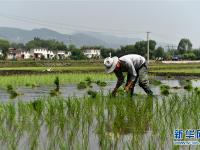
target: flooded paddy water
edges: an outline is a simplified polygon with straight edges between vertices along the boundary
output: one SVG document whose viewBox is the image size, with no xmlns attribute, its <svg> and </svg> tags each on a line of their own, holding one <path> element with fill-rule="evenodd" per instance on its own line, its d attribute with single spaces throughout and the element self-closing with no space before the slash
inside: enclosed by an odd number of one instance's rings
<svg viewBox="0 0 200 150">
<path fill-rule="evenodd" d="M 87 95 L 88 87 L 81 90 L 77 88 L 77 84 L 61 84 L 59 90 L 61 94 L 57 97 L 51 97 L 49 92 L 55 89 L 55 85 L 30 87 L 22 86 L 14 88 L 20 95 L 13 99 L 11 99 L 6 89 L 0 88 L 0 99 L 2 103 L 0 105 L 0 120 L 3 124 L 0 124 L 0 141 L 1 149 L 90 149 L 94 150 L 103 149 L 181 149 L 182 147 L 177 147 L 173 145 L 173 130 L 181 128 L 186 129 L 191 128 L 195 129 L 199 127 L 200 123 L 198 117 L 200 113 L 198 108 L 199 104 L 200 95 L 188 91 L 185 87 L 185 83 L 180 79 L 175 78 L 171 79 L 162 78 L 158 79 L 162 82 L 158 85 L 151 84 L 155 97 L 147 97 L 142 89 L 137 84 L 135 88 L 136 95 L 131 101 L 129 97 L 120 95 L 114 98 L 106 95 L 114 88 L 116 81 L 108 81 L 106 87 L 101 87 L 94 83 L 90 87 L 93 91 L 102 92 L 102 96 L 100 93 L 94 98 Z M 170 94 L 167 96 L 162 96 L 160 85 L 168 85 Z M 192 88 L 200 87 L 200 79 L 191 79 Z M 186 146 L 185 149 L 198 149 L 198 146 Z M 180 95 L 185 95 L 186 97 L 182 99 Z"/>
<path fill-rule="evenodd" d="M 15 100 L 28 101 L 32 101 L 39 98 L 43 96 L 49 96 L 50 91 L 56 88 L 55 87 L 54 85 L 43 85 L 45 86 L 40 86 L 32 88 L 33 87 L 20 86 L 16 88 L 16 91 L 21 94 L 15 98 L 14 97 Z M 87 96 L 87 90 L 89 89 L 83 89 L 81 90 L 77 89 L 77 84 L 64 84 L 60 85 L 60 92 L 61 92 L 60 96 L 62 96 L 66 98 L 71 97 L 80 97 Z M 181 84 L 180 80 L 176 79 L 162 79 L 160 80 L 162 84 L 167 85 L 171 88 L 169 93 L 173 93 L 182 94 L 186 91 Z M 107 85 L 104 87 L 103 88 L 96 85 L 97 84 L 92 84 L 92 88 L 91 89 L 98 92 L 103 92 L 104 95 L 106 95 L 110 92 L 111 92 L 114 87 L 115 87 L 116 81 L 106 81 Z M 6 89 L 0 88 L 0 100 L 1 102 L 5 102 L 9 100 L 9 95 Z M 158 96 L 161 95 L 159 86 L 151 85 L 151 88 L 154 94 Z M 192 85 L 195 89 L 195 87 L 200 87 L 200 79 L 194 79 L 190 81 L 192 81 Z M 140 88 L 138 84 L 136 84 L 135 91 L 136 94 L 145 94 L 145 93 L 141 87 Z"/>
</svg>

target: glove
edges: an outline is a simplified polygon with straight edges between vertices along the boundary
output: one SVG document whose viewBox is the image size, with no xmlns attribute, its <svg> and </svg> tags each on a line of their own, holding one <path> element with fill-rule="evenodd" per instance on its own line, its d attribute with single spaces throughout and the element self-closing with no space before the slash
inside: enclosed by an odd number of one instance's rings
<svg viewBox="0 0 200 150">
<path fill-rule="evenodd" d="M 125 92 L 129 92 L 130 88 L 131 87 L 127 86 L 124 88 Z"/>
<path fill-rule="evenodd" d="M 133 81 L 129 81 L 127 85 L 124 89 L 126 92 L 129 92 L 131 88 L 132 90 L 133 86 Z"/>
</svg>

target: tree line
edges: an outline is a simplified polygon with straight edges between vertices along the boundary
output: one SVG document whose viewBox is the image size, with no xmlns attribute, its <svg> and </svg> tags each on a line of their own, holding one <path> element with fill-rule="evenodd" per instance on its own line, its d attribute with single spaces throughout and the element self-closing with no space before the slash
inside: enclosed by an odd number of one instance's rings
<svg viewBox="0 0 200 150">
<path fill-rule="evenodd" d="M 21 43 L 10 43 L 6 40 L 2 39 L 0 39 L 0 48 L 5 58 L 9 48 L 10 47 L 17 49 L 29 50 L 33 48 L 47 48 L 47 49 L 56 51 L 59 50 L 71 51 L 71 59 L 77 60 L 82 59 L 86 59 L 86 56 L 83 55 L 83 50 L 88 48 L 99 49 L 101 50 L 101 57 L 103 58 L 108 57 L 111 52 L 112 57 L 113 56 L 117 56 L 119 57 L 128 54 L 137 54 L 141 55 L 145 57 L 147 56 L 147 41 L 139 41 L 134 44 L 123 46 L 117 49 L 110 48 L 106 48 L 101 46 L 84 46 L 79 48 L 74 45 L 66 45 L 62 42 L 61 42 L 54 40 L 44 40 L 37 37 L 25 44 Z M 200 59 L 200 49 L 194 49 L 193 50 L 191 41 L 188 39 L 182 38 L 184 39 L 181 39 L 178 45 L 177 49 L 172 49 L 165 51 L 163 47 L 156 47 L 156 41 L 154 40 L 149 40 L 150 59 L 154 59 L 161 58 L 165 60 L 170 60 L 173 56 L 178 56 L 182 59 L 187 59 L 191 60 Z"/>
<path fill-rule="evenodd" d="M 188 60 L 196 60 L 200 59 L 200 49 L 194 49 L 193 50 L 191 41 L 188 39 L 184 38 L 180 40 L 180 41 L 177 48 L 176 49 L 172 49 L 164 50 L 164 48 L 160 46 L 158 47 L 156 47 L 156 41 L 152 40 L 149 41 L 149 53 L 150 59 L 157 59 L 159 58 L 163 60 L 170 60 L 175 56 L 179 57 L 179 59 Z M 113 56 L 115 56 L 114 55 L 119 57 L 128 54 L 137 54 L 147 57 L 147 41 L 139 41 L 132 45 L 121 46 L 118 50 L 102 48 L 101 54 L 102 52 L 102 57 L 108 57 L 108 53 L 111 52 Z"/>
</svg>

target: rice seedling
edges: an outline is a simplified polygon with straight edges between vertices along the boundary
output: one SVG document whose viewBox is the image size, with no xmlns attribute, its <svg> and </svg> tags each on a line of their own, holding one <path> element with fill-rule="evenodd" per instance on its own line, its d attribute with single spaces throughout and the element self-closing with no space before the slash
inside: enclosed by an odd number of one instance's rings
<svg viewBox="0 0 200 150">
<path fill-rule="evenodd" d="M 161 94 L 166 96 L 169 95 L 169 91 L 170 87 L 167 85 L 161 85 L 160 88 Z"/>
<path fill-rule="evenodd" d="M 55 89 L 50 91 L 50 95 L 53 96 L 57 96 L 61 94 L 60 89 L 60 84 L 59 79 L 57 76 L 54 81 L 54 83 L 56 86 L 56 88 Z"/>
<path fill-rule="evenodd" d="M 7 85 L 7 92 L 9 93 L 10 97 L 10 99 L 13 99 L 20 95 L 20 94 L 15 91 L 12 85 Z"/>
<path fill-rule="evenodd" d="M 32 85 L 30 83 L 26 83 L 25 86 L 28 87 Z"/>
<path fill-rule="evenodd" d="M 88 86 L 91 86 L 92 81 L 90 77 L 88 77 L 84 80 L 86 81 Z"/>
<path fill-rule="evenodd" d="M 41 97 L 35 101 L 25 102 L 19 101 L 17 104 L 12 101 L 7 103 L 0 103 L 0 143 L 2 148 L 9 149 L 17 149 L 20 143 L 25 143 L 20 145 L 20 149 L 95 149 L 154 149 L 181 149 L 181 147 L 176 147 L 173 143 L 173 135 L 174 129 L 198 129 L 200 125 L 199 119 L 200 109 L 199 111 L 200 100 L 200 95 L 197 88 L 193 91 L 180 96 L 175 94 L 171 94 L 158 100 L 156 97 L 150 97 L 143 95 L 137 95 L 131 98 L 123 95 L 123 94 L 113 97 L 107 96 L 100 93 L 96 93 L 95 100 L 92 95 L 94 91 L 87 92 L 92 96 L 78 98 L 74 97 L 69 98 L 57 97 Z M 161 87 L 169 90 L 169 87 L 163 86 Z M 198 149 L 198 147 L 193 148 Z"/>
<path fill-rule="evenodd" d="M 188 91 L 191 91 L 193 89 L 192 84 L 188 84 L 184 86 L 184 89 Z"/>
<path fill-rule="evenodd" d="M 56 85 L 56 89 L 58 92 L 60 88 L 59 77 L 56 77 L 54 81 L 54 84 Z"/>
<path fill-rule="evenodd" d="M 181 80 L 180 83 L 183 87 L 185 90 L 190 91 L 193 89 L 191 80 Z"/>
<path fill-rule="evenodd" d="M 155 86 L 158 86 L 162 84 L 162 82 L 160 80 L 152 79 L 150 80 L 150 84 L 151 84 Z"/>
<path fill-rule="evenodd" d="M 88 92 L 88 96 L 89 94 L 92 98 L 96 98 L 97 94 L 97 92 L 92 90 L 88 90 L 87 94 Z"/>
<path fill-rule="evenodd" d="M 96 84 L 101 87 L 105 87 L 107 84 L 107 83 L 99 80 L 95 82 L 97 83 Z"/>
<path fill-rule="evenodd" d="M 60 81 L 60 83 L 66 84 L 67 83 L 74 83 L 76 84 L 84 80 L 89 77 L 91 80 L 92 81 L 96 81 L 94 80 L 98 79 L 102 81 L 111 81 L 116 79 L 116 78 L 113 74 L 109 75 L 107 75 L 103 73 L 70 73 L 64 74 L 54 73 L 56 74 L 51 74 L 33 75 L 19 75 L 5 76 L 1 76 L 0 81 L 0 87 L 5 87 L 10 84 L 16 87 L 19 86 L 24 86 L 28 85 L 34 87 L 45 85 L 51 85 L 53 84 L 56 77 L 58 77 Z"/>
<path fill-rule="evenodd" d="M 13 86 L 11 85 L 7 85 L 7 92 L 13 91 Z"/>
<path fill-rule="evenodd" d="M 197 88 L 194 89 L 197 94 L 200 94 L 200 88 L 195 87 Z"/>
<path fill-rule="evenodd" d="M 79 82 L 81 83 L 77 84 L 77 88 L 79 89 L 83 89 L 87 88 L 87 86 L 85 82 Z"/>
</svg>

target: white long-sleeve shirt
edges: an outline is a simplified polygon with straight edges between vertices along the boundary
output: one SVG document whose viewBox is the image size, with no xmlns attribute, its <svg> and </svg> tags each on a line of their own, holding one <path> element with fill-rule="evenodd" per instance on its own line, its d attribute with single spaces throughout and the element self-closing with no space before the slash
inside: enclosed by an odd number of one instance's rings
<svg viewBox="0 0 200 150">
<path fill-rule="evenodd" d="M 123 82 L 124 81 L 124 77 L 122 72 L 127 72 L 129 77 L 128 81 L 129 80 L 133 81 L 135 80 L 137 76 L 137 72 L 140 67 L 146 62 L 145 58 L 139 55 L 135 54 L 128 54 L 130 55 L 125 55 L 119 58 L 119 59 L 121 63 L 121 69 L 117 71 L 114 71 L 114 72 L 118 79 L 117 85 L 115 86 L 120 86 Z"/>
</svg>

